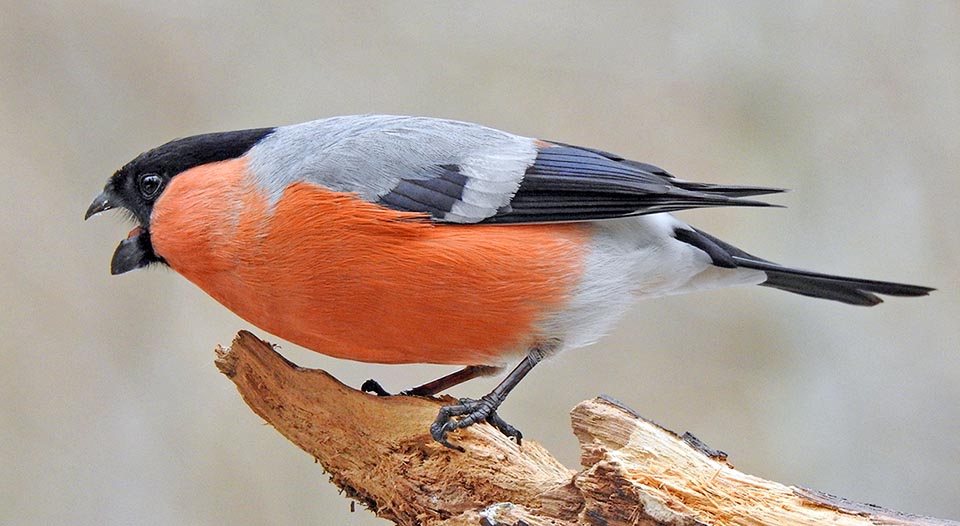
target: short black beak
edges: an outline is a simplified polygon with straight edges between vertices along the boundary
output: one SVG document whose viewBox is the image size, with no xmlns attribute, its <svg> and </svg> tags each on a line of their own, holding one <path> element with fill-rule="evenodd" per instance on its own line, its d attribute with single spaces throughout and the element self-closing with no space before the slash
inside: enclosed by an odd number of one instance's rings
<svg viewBox="0 0 960 526">
<path fill-rule="evenodd" d="M 149 233 L 137 227 L 128 238 L 122 241 L 115 250 L 111 263 L 111 274 L 116 275 L 125 273 L 140 268 L 144 267 L 157 260 L 153 253 L 149 238 Z"/>
<path fill-rule="evenodd" d="M 105 189 L 96 197 L 87 210 L 84 217 L 84 221 L 101 212 L 112 209 L 116 206 L 110 202 L 110 197 Z"/>
</svg>

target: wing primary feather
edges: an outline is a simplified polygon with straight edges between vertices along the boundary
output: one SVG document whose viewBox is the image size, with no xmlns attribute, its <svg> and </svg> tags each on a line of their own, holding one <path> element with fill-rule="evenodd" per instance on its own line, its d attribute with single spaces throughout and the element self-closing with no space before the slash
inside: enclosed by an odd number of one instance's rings
<svg viewBox="0 0 960 526">
<path fill-rule="evenodd" d="M 607 152 L 556 143 L 536 148 L 536 156 L 517 179 L 493 178 L 481 168 L 486 162 L 469 161 L 469 170 L 465 173 L 460 164 L 440 163 L 425 166 L 399 178 L 396 184 L 376 199 L 379 204 L 399 210 L 428 213 L 436 222 L 477 223 L 561 222 L 609 219 L 695 208 L 737 206 L 761 207 L 778 206 L 744 198 L 781 191 L 777 189 L 748 186 L 729 186 L 681 181 L 654 165 L 631 161 Z"/>
<path fill-rule="evenodd" d="M 686 181 L 674 179 L 673 184 L 678 187 L 688 190 L 731 197 L 747 197 L 780 193 L 789 191 L 788 189 L 768 187 L 733 185 L 724 185 Z"/>
</svg>

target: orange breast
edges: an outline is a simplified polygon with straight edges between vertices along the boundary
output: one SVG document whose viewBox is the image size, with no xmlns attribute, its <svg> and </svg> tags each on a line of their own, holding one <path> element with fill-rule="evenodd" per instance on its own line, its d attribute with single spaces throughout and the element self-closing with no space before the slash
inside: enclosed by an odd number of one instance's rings
<svg viewBox="0 0 960 526">
<path fill-rule="evenodd" d="M 354 360 L 391 363 L 493 364 L 522 351 L 542 336 L 538 323 L 562 307 L 580 274 L 585 227 L 576 225 L 435 225 L 415 214 L 397 212 L 307 183 L 291 184 L 271 211 L 263 193 L 247 177 L 245 158 L 198 167 L 175 177 L 155 205 L 151 222 L 151 238 L 156 252 L 176 270 L 240 316 L 267 331 L 321 353 Z"/>
</svg>

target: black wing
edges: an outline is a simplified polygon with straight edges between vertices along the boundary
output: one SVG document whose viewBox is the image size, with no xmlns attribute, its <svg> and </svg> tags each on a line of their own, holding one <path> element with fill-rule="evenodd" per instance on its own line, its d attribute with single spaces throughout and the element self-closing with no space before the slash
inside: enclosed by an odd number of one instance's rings
<svg viewBox="0 0 960 526">
<path fill-rule="evenodd" d="M 606 152 L 556 143 L 541 147 L 535 162 L 527 170 L 517 191 L 508 205 L 483 222 L 490 223 L 556 222 L 604 219 L 674 211 L 693 208 L 732 206 L 776 206 L 742 197 L 775 193 L 784 191 L 772 188 L 719 185 L 682 181 L 653 165 L 628 160 Z"/>
<path fill-rule="evenodd" d="M 606 152 L 556 143 L 541 142 L 535 160 L 526 170 L 491 187 L 487 180 L 476 186 L 457 164 L 431 165 L 400 179 L 391 190 L 379 196 L 377 203 L 397 210 L 426 213 L 435 221 L 463 223 L 517 223 L 597 220 L 706 207 L 735 206 L 777 206 L 742 198 L 784 191 L 773 188 L 717 185 L 679 180 L 657 166 L 628 160 Z"/>
</svg>

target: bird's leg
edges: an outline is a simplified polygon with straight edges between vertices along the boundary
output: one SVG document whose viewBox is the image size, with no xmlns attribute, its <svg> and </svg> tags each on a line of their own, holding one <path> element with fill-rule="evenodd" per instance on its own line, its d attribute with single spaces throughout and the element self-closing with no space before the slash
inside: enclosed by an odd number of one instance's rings
<svg viewBox="0 0 960 526">
<path fill-rule="evenodd" d="M 492 375 L 502 371 L 502 367 L 482 365 L 471 365 L 432 381 L 398 393 L 407 396 L 432 396 L 469 380 L 479 377 Z M 361 385 L 362 392 L 371 392 L 381 396 L 392 396 L 376 381 L 370 378 Z"/>
<path fill-rule="evenodd" d="M 504 369 L 499 366 L 477 365 L 471 365 L 435 380 L 402 392 L 401 395 L 420 396 L 431 396 L 437 394 L 455 386 L 478 377 L 495 375 Z"/>
<path fill-rule="evenodd" d="M 497 428 L 505 435 L 516 439 L 519 446 L 522 439 L 522 433 L 500 417 L 496 411 L 512 390 L 543 358 L 547 353 L 547 349 L 541 346 L 531 349 L 521 362 L 491 392 L 477 400 L 471 399 L 460 399 L 458 404 L 441 407 L 438 415 L 430 429 L 432 437 L 438 442 L 447 447 L 460 451 L 464 451 L 462 447 L 451 443 L 447 439 L 447 434 L 452 431 L 472 425 L 480 421 L 486 421 Z"/>
</svg>

